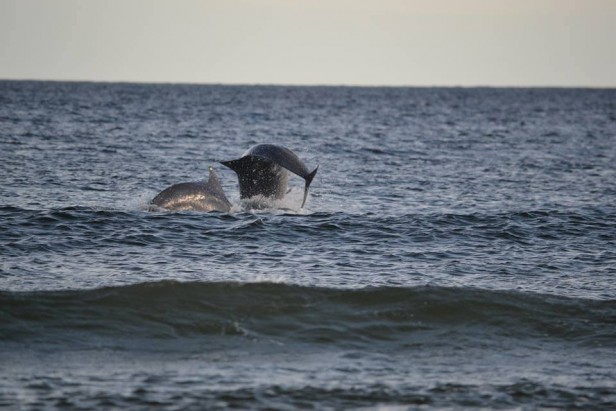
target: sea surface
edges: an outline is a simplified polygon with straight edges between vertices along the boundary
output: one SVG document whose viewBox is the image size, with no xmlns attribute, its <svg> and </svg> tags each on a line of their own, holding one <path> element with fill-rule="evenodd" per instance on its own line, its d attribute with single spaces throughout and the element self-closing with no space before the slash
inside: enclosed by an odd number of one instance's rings
<svg viewBox="0 0 616 411">
<path fill-rule="evenodd" d="M 616 410 L 616 89 L 391 88 L 240 86 L 0 81 L 0 408 L 23 410 L 144 410 L 291 409 L 428 410 L 435 409 Z M 217 161 L 235 159 L 256 143 L 276 143 L 292 149 L 310 169 L 320 165 L 305 208 L 300 209 L 304 180 L 293 176 L 289 195 L 264 210 L 251 210 L 240 200 L 236 175 Z M 162 189 L 176 183 L 206 179 L 209 165 L 214 167 L 234 208 L 228 213 L 149 211 L 148 202 Z"/>
</svg>

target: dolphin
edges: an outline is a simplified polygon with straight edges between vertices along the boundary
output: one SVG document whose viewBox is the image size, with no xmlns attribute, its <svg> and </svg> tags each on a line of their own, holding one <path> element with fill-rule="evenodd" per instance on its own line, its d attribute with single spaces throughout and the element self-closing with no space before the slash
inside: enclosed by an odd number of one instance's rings
<svg viewBox="0 0 616 411">
<path fill-rule="evenodd" d="M 318 170 L 318 166 L 311 172 L 305 165 L 291 150 L 281 146 L 272 144 L 257 144 L 246 151 L 240 159 L 219 162 L 237 173 L 240 189 L 240 198 L 244 199 L 259 195 L 266 197 L 278 199 L 283 198 L 287 191 L 287 185 L 290 172 L 302 177 L 305 181 L 304 195 L 301 207 L 303 207 L 306 201 L 309 187 Z"/>
<path fill-rule="evenodd" d="M 216 211 L 229 212 L 231 208 L 231 204 L 228 200 L 224 192 L 217 175 L 212 166 L 209 166 L 209 178 L 207 182 L 203 181 L 179 183 L 171 186 L 165 189 L 152 199 L 151 204 L 170 210 L 181 211 Z"/>
</svg>

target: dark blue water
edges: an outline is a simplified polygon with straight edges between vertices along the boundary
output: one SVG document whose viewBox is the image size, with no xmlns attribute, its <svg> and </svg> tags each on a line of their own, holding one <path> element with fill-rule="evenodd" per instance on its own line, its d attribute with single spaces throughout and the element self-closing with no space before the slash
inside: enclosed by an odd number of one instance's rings
<svg viewBox="0 0 616 411">
<path fill-rule="evenodd" d="M 616 90 L 268 87 L 20 82 L 0 82 L 0 407 L 23 409 L 315 409 L 372 408 L 391 409 L 614 409 L 616 401 Z M 236 175 L 216 162 L 239 157 L 249 146 L 266 141 L 292 148 L 310 169 L 320 164 L 305 209 L 300 209 L 304 180 L 291 178 L 292 191 L 269 210 L 247 210 L 239 200 Z M 214 166 L 234 207 L 231 213 L 149 212 L 147 202 L 169 184 L 206 178 L 209 165 Z"/>
</svg>

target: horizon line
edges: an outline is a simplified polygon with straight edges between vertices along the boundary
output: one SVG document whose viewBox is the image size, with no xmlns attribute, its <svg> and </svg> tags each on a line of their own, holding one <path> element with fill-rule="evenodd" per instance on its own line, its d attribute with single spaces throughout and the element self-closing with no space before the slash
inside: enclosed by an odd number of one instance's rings
<svg viewBox="0 0 616 411">
<path fill-rule="evenodd" d="M 497 88 L 522 89 L 616 89 L 616 85 L 531 85 L 523 84 L 519 85 L 503 84 L 387 84 L 355 84 L 333 83 L 280 83 L 258 82 L 208 82 L 186 81 L 148 80 L 103 80 L 81 79 L 56 79 L 34 78 L 0 78 L 0 82 L 42 82 L 67 83 L 121 84 L 162 85 L 178 85 L 248 87 L 319 87 L 346 88 Z"/>
</svg>

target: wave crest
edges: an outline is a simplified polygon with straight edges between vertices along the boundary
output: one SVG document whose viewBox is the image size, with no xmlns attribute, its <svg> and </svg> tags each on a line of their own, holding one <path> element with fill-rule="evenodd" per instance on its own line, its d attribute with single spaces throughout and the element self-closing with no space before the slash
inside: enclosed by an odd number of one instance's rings
<svg viewBox="0 0 616 411">
<path fill-rule="evenodd" d="M 253 339 L 351 345 L 380 342 L 402 344 L 448 344 L 447 339 L 455 335 L 458 341 L 485 341 L 495 338 L 566 340 L 582 344 L 598 344 L 616 346 L 616 337 L 604 331 L 616 323 L 616 302 L 575 299 L 551 296 L 460 288 L 427 287 L 399 288 L 388 287 L 353 289 L 318 288 L 266 282 L 246 283 L 218 283 L 162 281 L 128 286 L 88 290 L 18 293 L 0 292 L 1 319 L 0 334 L 5 342 L 41 341 L 62 343 L 95 340 L 103 336 L 116 340 L 140 338 L 153 339 L 206 338 L 217 336 L 247 336 Z"/>
</svg>

